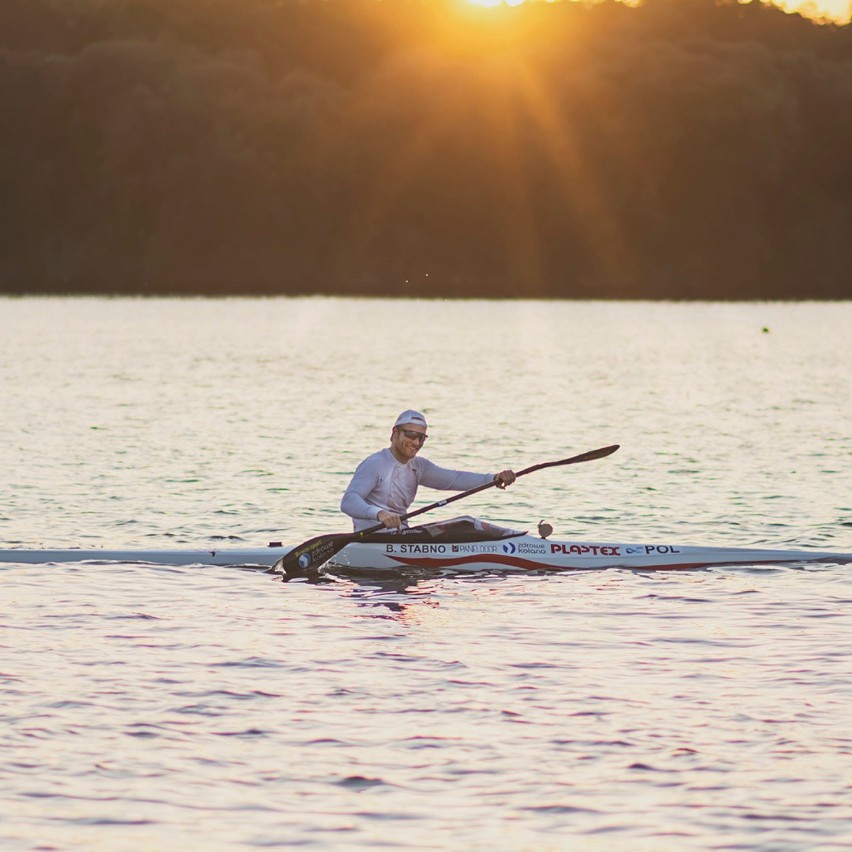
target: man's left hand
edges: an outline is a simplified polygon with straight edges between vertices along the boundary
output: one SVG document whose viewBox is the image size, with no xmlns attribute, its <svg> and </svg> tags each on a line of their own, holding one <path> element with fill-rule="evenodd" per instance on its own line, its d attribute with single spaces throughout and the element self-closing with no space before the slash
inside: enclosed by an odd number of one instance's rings
<svg viewBox="0 0 852 852">
<path fill-rule="evenodd" d="M 511 470 L 505 470 L 496 474 L 494 478 L 498 488 L 504 489 L 515 481 L 517 475 Z"/>
</svg>

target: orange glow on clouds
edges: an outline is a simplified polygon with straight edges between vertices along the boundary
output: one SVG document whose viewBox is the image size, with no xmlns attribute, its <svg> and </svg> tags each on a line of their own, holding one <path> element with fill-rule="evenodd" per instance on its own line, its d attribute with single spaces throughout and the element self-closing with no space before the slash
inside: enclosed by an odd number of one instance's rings
<svg viewBox="0 0 852 852">
<path fill-rule="evenodd" d="M 848 24 L 852 18 L 852 0 L 820 0 L 816 2 L 812 0 L 780 0 L 776 4 L 786 12 L 797 12 L 804 17 L 816 20 L 826 20 L 841 24 Z"/>
<path fill-rule="evenodd" d="M 840 24 L 850 23 L 852 19 L 852 0 L 776 0 L 776 5 L 785 11 L 791 13 L 797 12 L 805 17 L 815 20 L 828 21 Z M 527 0 L 463 0 L 468 4 L 484 8 L 514 7 L 529 1 Z M 636 0 L 622 0 L 630 5 L 636 5 Z M 557 2 L 560 0 L 544 0 L 544 2 Z M 563 3 L 571 0 L 562 0 Z"/>
</svg>

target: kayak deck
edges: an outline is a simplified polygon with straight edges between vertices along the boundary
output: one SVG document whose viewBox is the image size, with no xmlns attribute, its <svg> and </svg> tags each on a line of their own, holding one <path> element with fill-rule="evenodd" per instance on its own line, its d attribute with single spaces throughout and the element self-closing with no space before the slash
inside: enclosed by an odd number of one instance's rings
<svg viewBox="0 0 852 852">
<path fill-rule="evenodd" d="M 41 564 L 55 564 L 88 562 L 99 563 L 143 563 L 175 566 L 196 565 L 221 566 L 256 566 L 271 567 L 292 548 L 283 546 L 269 546 L 265 547 L 205 549 L 133 549 L 119 550 L 97 549 L 14 549 L 0 550 L 0 563 Z"/>
</svg>

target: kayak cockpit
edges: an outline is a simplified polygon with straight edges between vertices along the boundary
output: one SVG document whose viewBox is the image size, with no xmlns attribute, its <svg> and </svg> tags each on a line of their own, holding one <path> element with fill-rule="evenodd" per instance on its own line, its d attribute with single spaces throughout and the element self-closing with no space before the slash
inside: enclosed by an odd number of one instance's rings
<svg viewBox="0 0 852 852">
<path fill-rule="evenodd" d="M 526 530 L 515 530 L 484 521 L 469 515 L 465 515 L 443 521 L 420 525 L 398 531 L 387 530 L 369 534 L 358 539 L 362 543 L 437 543 L 444 542 L 465 543 L 503 540 L 526 535 Z"/>
</svg>

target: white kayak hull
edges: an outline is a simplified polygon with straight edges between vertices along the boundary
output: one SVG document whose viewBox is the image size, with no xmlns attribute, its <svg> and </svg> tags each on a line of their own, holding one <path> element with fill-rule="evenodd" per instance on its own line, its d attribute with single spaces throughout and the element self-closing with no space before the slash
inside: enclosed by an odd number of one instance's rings
<svg viewBox="0 0 852 852">
<path fill-rule="evenodd" d="M 53 564 L 86 562 L 101 563 L 141 563 L 177 566 L 193 565 L 224 566 L 256 566 L 271 567 L 276 561 L 289 552 L 292 547 L 260 547 L 209 549 L 127 549 L 119 550 L 97 549 L 44 549 L 40 550 L 22 549 L 0 550 L 0 563 L 39 564 Z"/>
<path fill-rule="evenodd" d="M 485 542 L 388 544 L 362 543 L 349 545 L 336 555 L 329 566 L 332 571 L 337 567 L 364 571 L 414 569 L 441 571 L 513 571 L 582 570 L 622 568 L 640 570 L 686 569 L 718 566 L 805 563 L 852 564 L 852 553 L 821 551 L 692 546 L 668 544 L 632 544 L 600 542 L 554 541 L 525 535 Z"/>
<path fill-rule="evenodd" d="M 720 566 L 804 563 L 852 564 L 852 553 L 811 550 L 793 550 L 675 545 L 666 543 L 638 544 L 546 540 L 525 534 L 515 534 L 502 539 L 481 541 L 409 543 L 402 539 L 398 542 L 361 542 L 349 544 L 336 554 L 329 568 L 383 571 L 412 569 L 442 571 L 505 571 L 578 570 L 619 568 L 650 570 Z M 0 563 L 47 564 L 92 562 L 171 565 L 250 566 L 271 567 L 293 548 L 285 546 L 208 549 L 46 549 L 38 550 L 22 549 L 0 550 Z"/>
</svg>

